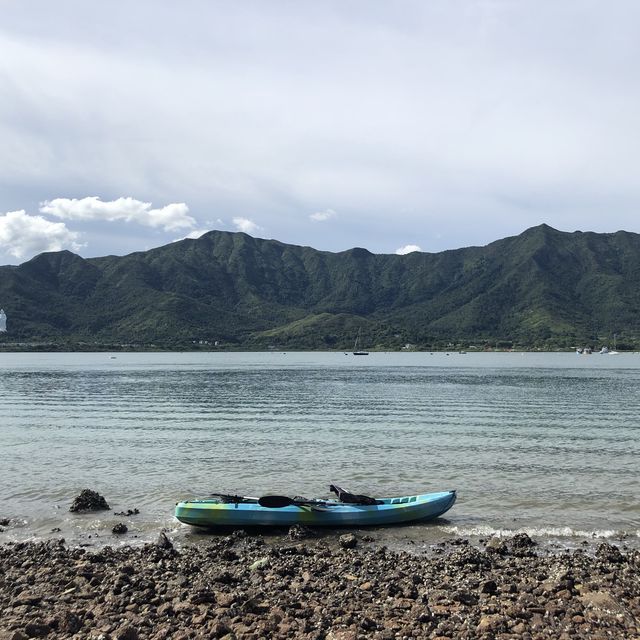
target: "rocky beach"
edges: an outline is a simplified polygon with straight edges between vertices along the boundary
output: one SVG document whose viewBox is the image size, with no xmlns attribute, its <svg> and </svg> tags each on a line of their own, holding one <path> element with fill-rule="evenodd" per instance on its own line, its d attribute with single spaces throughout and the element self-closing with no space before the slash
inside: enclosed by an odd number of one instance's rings
<svg viewBox="0 0 640 640">
<path fill-rule="evenodd" d="M 367 535 L 342 534 L 318 539 L 305 530 L 294 530 L 276 541 L 238 531 L 226 536 L 215 536 L 205 545 L 176 548 L 163 532 L 155 545 L 89 548 L 69 547 L 61 540 L 6 544 L 0 547 L 0 639 L 67 638 L 113 640 L 211 638 L 301 638 L 334 640 L 412 638 L 560 638 L 640 638 L 640 552 L 603 543 L 592 549 L 544 553 L 525 533 L 509 539 L 491 538 L 478 548 L 463 540 L 444 542 L 427 555 L 395 552 L 371 542 Z"/>
</svg>

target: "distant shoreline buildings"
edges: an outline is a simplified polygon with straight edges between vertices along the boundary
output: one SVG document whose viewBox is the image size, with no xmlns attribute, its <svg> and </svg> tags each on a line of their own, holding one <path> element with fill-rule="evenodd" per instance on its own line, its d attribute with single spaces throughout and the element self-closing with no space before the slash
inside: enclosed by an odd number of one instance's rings
<svg viewBox="0 0 640 640">
<path fill-rule="evenodd" d="M 7 331 L 6 326 L 7 317 L 3 309 L 0 309 L 0 332 L 5 332 Z"/>
</svg>

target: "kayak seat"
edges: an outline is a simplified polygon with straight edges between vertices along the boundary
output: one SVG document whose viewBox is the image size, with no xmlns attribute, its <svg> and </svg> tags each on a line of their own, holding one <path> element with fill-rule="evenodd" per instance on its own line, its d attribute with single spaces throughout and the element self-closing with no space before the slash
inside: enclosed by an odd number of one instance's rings
<svg viewBox="0 0 640 640">
<path fill-rule="evenodd" d="M 329 488 L 331 492 L 335 493 L 337 496 L 339 501 L 346 504 L 363 505 L 377 505 L 384 504 L 384 502 L 371 497 L 359 494 L 354 494 L 343 489 L 337 485 L 331 484 Z"/>
</svg>

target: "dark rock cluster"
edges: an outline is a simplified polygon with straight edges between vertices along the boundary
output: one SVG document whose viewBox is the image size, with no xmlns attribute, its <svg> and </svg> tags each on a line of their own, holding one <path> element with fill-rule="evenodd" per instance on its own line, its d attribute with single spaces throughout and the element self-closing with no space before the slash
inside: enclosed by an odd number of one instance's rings
<svg viewBox="0 0 640 640">
<path fill-rule="evenodd" d="M 110 508 L 104 497 L 92 490 L 88 489 L 84 489 L 74 500 L 69 510 L 72 512 L 87 512 L 105 510 L 109 510 Z"/>
<path fill-rule="evenodd" d="M 176 550 L 164 533 L 155 546 L 91 549 L 67 548 L 62 541 L 8 544 L 0 547 L 0 640 L 23 640 L 27 638 L 72 638 L 111 640 L 213 638 L 303 638 L 326 640 L 417 638 L 510 639 L 635 638 L 640 632 L 640 553 L 602 544 L 593 555 L 580 550 L 547 556 L 537 555 L 532 542 L 525 539 L 491 542 L 484 551 L 467 544 L 449 545 L 436 557 L 394 552 L 363 543 L 360 537 L 337 542 L 328 540 L 283 541 L 268 545 L 259 537 L 236 535 L 214 539 L 207 545 Z"/>
</svg>

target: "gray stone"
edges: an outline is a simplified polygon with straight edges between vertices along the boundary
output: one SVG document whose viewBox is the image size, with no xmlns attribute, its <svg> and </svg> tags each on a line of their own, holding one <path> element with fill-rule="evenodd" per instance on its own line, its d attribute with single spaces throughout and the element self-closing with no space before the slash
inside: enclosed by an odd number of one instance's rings
<svg viewBox="0 0 640 640">
<path fill-rule="evenodd" d="M 339 543 L 342 548 L 349 549 L 355 548 L 357 544 L 357 537 L 353 534 L 344 534 L 339 537 Z"/>
</svg>

